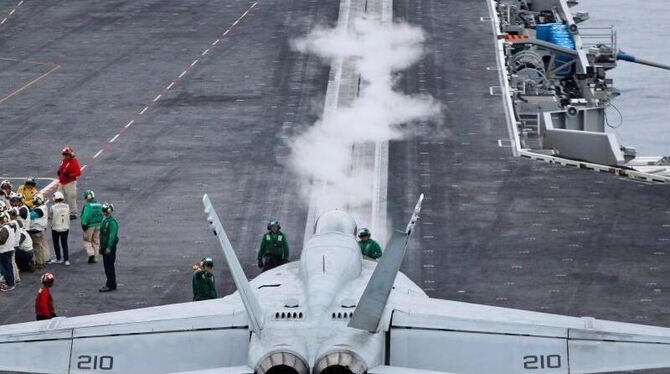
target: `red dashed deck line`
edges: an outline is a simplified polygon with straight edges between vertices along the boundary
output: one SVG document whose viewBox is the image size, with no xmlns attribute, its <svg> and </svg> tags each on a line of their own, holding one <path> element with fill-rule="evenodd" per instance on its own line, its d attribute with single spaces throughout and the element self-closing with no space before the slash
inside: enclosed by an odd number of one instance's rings
<svg viewBox="0 0 670 374">
<path fill-rule="evenodd" d="M 196 58 L 181 74 L 157 95 L 150 104 L 145 106 L 142 110 L 137 113 L 138 116 L 142 116 L 147 110 L 162 98 L 163 94 L 169 90 L 191 70 L 201 59 Z M 204 56 L 210 52 L 211 48 L 217 45 L 239 22 L 243 20 L 258 3 L 258 1 L 256 1 L 239 17 L 233 22 L 231 26 L 226 29 L 221 36 L 211 43 L 211 46 L 207 48 L 202 52 L 201 51 L 200 56 Z M 115 142 L 122 135 L 125 130 L 135 123 L 135 119 L 128 122 L 117 134 L 105 143 L 103 145 L 92 157 L 92 163 L 106 150 L 108 146 Z M 81 169 L 82 173 L 86 169 L 88 165 L 84 165 Z M 23 0 L 17 5 L 16 9 L 22 4 Z"/>
</svg>

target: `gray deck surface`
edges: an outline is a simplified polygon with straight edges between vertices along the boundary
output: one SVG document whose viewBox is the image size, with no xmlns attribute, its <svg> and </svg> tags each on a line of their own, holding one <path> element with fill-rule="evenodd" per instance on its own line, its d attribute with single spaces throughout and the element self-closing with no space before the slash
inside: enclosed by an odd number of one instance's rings
<svg viewBox="0 0 670 374">
<path fill-rule="evenodd" d="M 219 247 L 208 229 L 202 211 L 201 194 L 209 193 L 231 235 L 231 239 L 249 275 L 257 274 L 255 254 L 268 218 L 278 217 L 290 239 L 296 238 L 292 258 L 298 258 L 306 217 L 306 203 L 299 198 L 294 178 L 282 163 L 289 155 L 285 140 L 299 125 L 306 126 L 314 121 L 324 97 L 328 70 L 318 59 L 291 51 L 288 40 L 309 31 L 315 24 L 330 24 L 336 21 L 338 5 L 315 1 L 262 1 L 214 47 L 210 45 L 253 4 L 247 1 L 189 1 L 86 1 L 40 2 L 27 0 L 0 30 L 0 57 L 55 62 L 62 67 L 1 105 L 0 120 L 5 136 L 0 137 L 0 158 L 3 162 L 1 175 L 54 177 L 63 145 L 73 145 L 82 165 L 89 164 L 79 182 L 79 190 L 93 189 L 100 200 L 114 202 L 121 229 L 117 268 L 120 291 L 108 295 L 96 292 L 104 284 L 103 264 L 87 265 L 78 220 L 71 231 L 72 267 L 49 265 L 57 279 L 54 292 L 57 314 L 71 316 L 192 300 L 190 266 L 204 256 L 214 256 L 219 272 L 217 282 L 221 294 L 232 292 L 234 284 L 225 272 Z M 0 323 L 31 321 L 38 274 L 28 275 L 12 294 L 0 294 Z M 198 58 L 199 62 L 154 104 L 152 100 Z M 112 144 L 105 144 L 132 119 L 136 121 Z M 23 63 L 14 63 L 4 69 L 23 70 Z M 91 158 L 104 144 L 106 149 L 95 161 Z M 150 108 L 141 117 L 137 114 L 149 104 Z M 2 79 L 1 93 L 9 92 Z"/>
<path fill-rule="evenodd" d="M 394 15 L 425 27 L 431 37 L 426 58 L 406 76 L 404 89 L 409 92 L 428 91 L 446 105 L 446 120 L 439 130 L 449 134 L 442 139 L 419 138 L 393 144 L 390 151 L 389 201 L 396 204 L 390 210 L 395 222 L 403 216 L 419 192 L 425 192 L 428 198 L 424 205 L 429 210 L 425 213 L 404 270 L 435 297 L 578 316 L 589 316 L 648 324 L 670 326 L 670 296 L 665 288 L 669 273 L 668 260 L 670 239 L 670 190 L 668 186 L 642 184 L 607 174 L 575 169 L 512 157 L 510 149 L 498 147 L 497 139 L 507 139 L 501 99 L 488 94 L 489 86 L 499 86 L 497 72 L 485 70 L 496 63 L 489 24 L 479 20 L 488 13 L 485 1 L 397 1 Z"/>
<path fill-rule="evenodd" d="M 127 0 L 39 2 L 27 0 L 0 28 L 0 57 L 61 65 L 58 69 L 0 105 L 2 175 L 53 177 L 63 144 L 73 145 L 82 164 L 89 164 L 78 189 L 94 189 L 101 200 L 114 202 L 121 226 L 117 273 L 122 287 L 113 294 L 98 294 L 104 280 L 102 265 L 86 265 L 77 220 L 71 235 L 73 267 L 49 266 L 57 278 L 54 294 L 58 314 L 70 316 L 187 301 L 191 298 L 190 265 L 205 255 L 215 257 L 219 293 L 231 293 L 234 288 L 202 215 L 200 196 L 208 191 L 250 278 L 259 273 L 254 260 L 257 244 L 268 218 L 279 218 L 292 244 L 292 259 L 299 256 L 307 207 L 288 168 L 286 139 L 311 123 L 320 112 L 329 69 L 315 58 L 290 51 L 289 40 L 320 24 L 335 23 L 338 2 L 283 0 L 263 0 L 204 56 L 200 56 L 252 4 L 247 1 L 189 1 Z M 434 297 L 556 313 L 670 326 L 669 295 L 665 287 L 670 271 L 670 187 L 641 184 L 607 174 L 568 168 L 512 157 L 510 149 L 498 147 L 498 140 L 507 138 L 501 98 L 488 95 L 489 86 L 498 85 L 493 46 L 490 24 L 478 19 L 489 14 L 485 1 L 395 0 L 394 18 L 423 26 L 429 36 L 425 58 L 405 74 L 399 86 L 408 93 L 430 93 L 446 106 L 444 122 L 417 130 L 418 137 L 390 144 L 389 217 L 396 225 L 405 223 L 420 191 L 425 193 L 424 213 L 404 266 L 405 273 Z M 32 320 L 38 274 L 27 275 L 12 295 L 0 294 L 0 324 Z M 0 98 L 43 73 L 44 65 L 1 60 Z M 198 57 L 200 61 L 154 104 L 152 100 Z M 93 162 L 92 156 L 133 118 L 135 122 Z M 14 7 L 1 1 L 0 12 Z"/>
</svg>

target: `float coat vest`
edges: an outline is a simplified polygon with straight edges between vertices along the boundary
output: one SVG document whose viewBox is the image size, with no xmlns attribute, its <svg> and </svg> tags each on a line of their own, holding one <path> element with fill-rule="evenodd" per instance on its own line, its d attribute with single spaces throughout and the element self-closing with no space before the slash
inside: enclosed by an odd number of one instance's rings
<svg viewBox="0 0 670 374">
<path fill-rule="evenodd" d="M 33 211 L 42 213 L 42 217 L 37 217 L 32 220 L 30 224 L 30 229 L 34 231 L 38 231 L 43 232 L 47 228 L 48 222 L 48 211 L 46 206 L 44 204 L 34 208 Z"/>
<path fill-rule="evenodd" d="M 7 239 L 4 244 L 0 244 L 0 253 L 4 253 L 9 252 L 14 250 L 15 238 L 15 231 L 10 225 L 6 224 L 1 227 L 0 226 L 0 231 L 6 231 L 7 233 Z"/>
</svg>

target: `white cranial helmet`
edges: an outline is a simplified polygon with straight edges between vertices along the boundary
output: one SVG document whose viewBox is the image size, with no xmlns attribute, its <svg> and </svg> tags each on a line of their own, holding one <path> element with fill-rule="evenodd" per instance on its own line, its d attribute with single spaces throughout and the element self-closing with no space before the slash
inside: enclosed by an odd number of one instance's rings
<svg viewBox="0 0 670 374">
<path fill-rule="evenodd" d="M 44 204 L 45 200 L 43 195 L 38 193 L 39 194 L 34 194 L 32 198 L 33 202 L 34 205 L 39 206 L 43 204 Z"/>
</svg>

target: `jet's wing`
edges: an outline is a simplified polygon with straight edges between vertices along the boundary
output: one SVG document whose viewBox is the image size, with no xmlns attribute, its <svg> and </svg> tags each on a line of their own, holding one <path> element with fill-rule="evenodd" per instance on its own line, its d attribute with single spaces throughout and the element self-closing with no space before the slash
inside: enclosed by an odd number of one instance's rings
<svg viewBox="0 0 670 374">
<path fill-rule="evenodd" d="M 587 317 L 579 318 L 442 300 L 413 298 L 394 305 L 409 305 L 394 309 L 389 329 L 390 365 L 411 368 L 452 372 L 464 374 L 475 373 L 597 373 L 636 370 L 670 368 L 670 329 L 658 327 L 600 320 Z"/>
<path fill-rule="evenodd" d="M 246 365 L 250 333 L 245 309 L 237 293 L 222 299 L 178 304 L 72 318 L 57 318 L 50 320 L 0 326 L 0 371 L 39 373 L 125 373 L 164 373 Z"/>
</svg>

